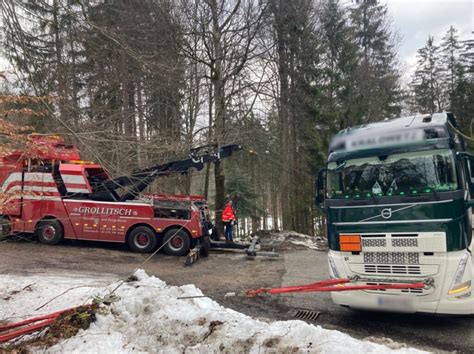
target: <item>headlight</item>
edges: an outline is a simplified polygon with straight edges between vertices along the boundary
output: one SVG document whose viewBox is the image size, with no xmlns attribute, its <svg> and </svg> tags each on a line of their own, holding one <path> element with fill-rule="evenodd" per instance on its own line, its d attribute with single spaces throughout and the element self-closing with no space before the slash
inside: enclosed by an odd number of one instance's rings
<svg viewBox="0 0 474 354">
<path fill-rule="evenodd" d="M 471 286 L 471 281 L 462 282 L 467 263 L 468 263 L 469 254 L 466 251 L 460 260 L 457 268 L 449 291 L 448 292 L 449 295 L 460 293 L 470 288 Z"/>
</svg>

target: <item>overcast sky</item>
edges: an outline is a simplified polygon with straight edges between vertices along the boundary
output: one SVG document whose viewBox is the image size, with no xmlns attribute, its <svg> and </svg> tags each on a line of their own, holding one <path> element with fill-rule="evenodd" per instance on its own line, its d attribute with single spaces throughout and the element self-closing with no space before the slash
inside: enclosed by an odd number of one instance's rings
<svg viewBox="0 0 474 354">
<path fill-rule="evenodd" d="M 401 38 L 399 51 L 401 63 L 404 67 L 404 78 L 406 82 L 412 73 L 416 64 L 416 51 L 425 44 L 429 35 L 433 35 L 438 43 L 451 25 L 458 29 L 461 39 L 473 38 L 474 24 L 474 0 L 380 0 L 387 4 L 390 17 L 392 18 L 394 28 Z"/>
</svg>

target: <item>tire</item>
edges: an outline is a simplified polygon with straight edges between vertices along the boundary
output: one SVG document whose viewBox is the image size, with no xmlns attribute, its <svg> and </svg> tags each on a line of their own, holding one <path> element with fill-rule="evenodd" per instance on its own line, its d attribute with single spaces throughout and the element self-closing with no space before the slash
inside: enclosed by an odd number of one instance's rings
<svg viewBox="0 0 474 354">
<path fill-rule="evenodd" d="M 189 252 L 191 243 L 190 239 L 188 235 L 184 230 L 180 229 L 169 229 L 165 234 L 163 238 L 163 243 L 165 244 L 163 248 L 166 254 L 170 255 L 181 256 L 185 255 Z"/>
<path fill-rule="evenodd" d="M 0 240 L 4 240 L 8 238 L 11 234 L 11 223 L 7 216 L 3 216 L 1 217 L 0 218 Z"/>
<path fill-rule="evenodd" d="M 49 220 L 44 220 L 39 223 L 36 230 L 36 234 L 40 242 L 44 244 L 51 245 L 55 245 L 62 241 L 64 236 L 64 231 L 62 226 L 60 222 L 56 219 L 47 219 Z"/>
<path fill-rule="evenodd" d="M 157 238 L 155 232 L 150 228 L 146 226 L 136 226 L 130 233 L 128 239 L 128 244 L 132 251 L 140 253 L 150 253 L 156 248 L 157 244 Z"/>
</svg>

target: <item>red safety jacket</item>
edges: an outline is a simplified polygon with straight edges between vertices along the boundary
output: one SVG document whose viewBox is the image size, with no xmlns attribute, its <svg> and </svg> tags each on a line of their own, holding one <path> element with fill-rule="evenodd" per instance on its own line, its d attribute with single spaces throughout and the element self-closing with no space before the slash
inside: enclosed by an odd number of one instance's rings
<svg viewBox="0 0 474 354">
<path fill-rule="evenodd" d="M 236 218 L 232 207 L 231 204 L 227 203 L 224 210 L 222 214 L 222 221 L 224 222 L 228 222 L 236 220 Z"/>
</svg>

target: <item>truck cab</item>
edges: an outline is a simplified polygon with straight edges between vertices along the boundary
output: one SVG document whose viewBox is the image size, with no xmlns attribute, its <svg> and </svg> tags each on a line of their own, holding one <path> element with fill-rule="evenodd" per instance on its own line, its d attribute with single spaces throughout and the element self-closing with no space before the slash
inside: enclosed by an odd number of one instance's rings
<svg viewBox="0 0 474 354">
<path fill-rule="evenodd" d="M 431 285 L 423 289 L 350 292 L 331 294 L 335 303 L 349 307 L 380 310 L 450 314 L 474 314 L 474 298 L 472 287 L 474 268 L 471 251 L 474 246 L 472 235 L 473 175 L 474 157 L 468 154 L 462 137 L 459 133 L 454 116 L 448 112 L 439 114 L 410 116 L 346 129 L 338 133 L 331 142 L 326 169 L 320 172 L 318 180 L 318 202 L 326 212 L 328 240 L 330 249 L 328 258 L 331 277 L 351 277 L 366 284 L 425 281 Z"/>
</svg>

